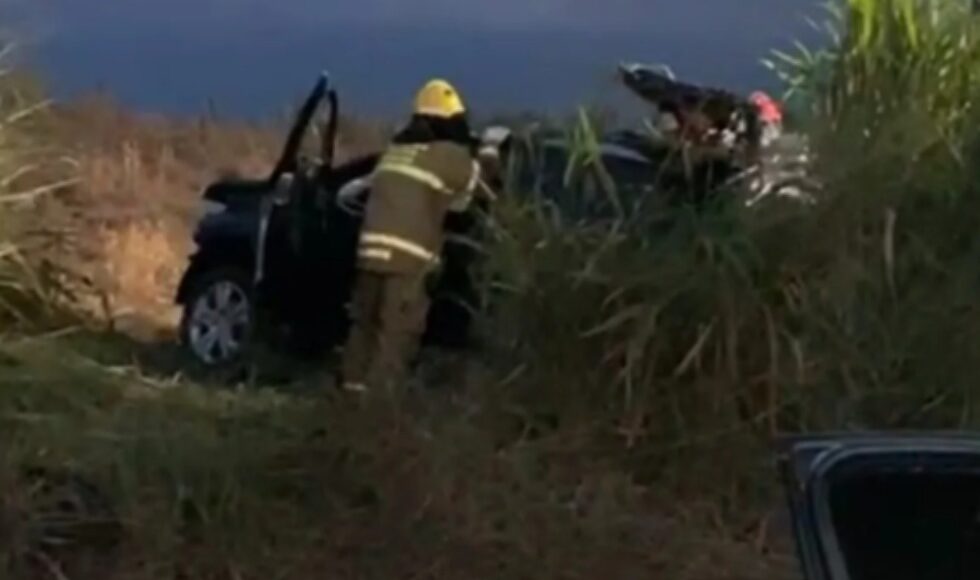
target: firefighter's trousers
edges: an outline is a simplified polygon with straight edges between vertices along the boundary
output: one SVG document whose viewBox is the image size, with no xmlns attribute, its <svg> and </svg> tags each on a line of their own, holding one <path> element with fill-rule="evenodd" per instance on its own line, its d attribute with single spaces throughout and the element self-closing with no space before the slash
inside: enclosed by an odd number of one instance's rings
<svg viewBox="0 0 980 580">
<path fill-rule="evenodd" d="M 342 379 L 347 386 L 359 389 L 391 388 L 399 386 L 404 379 L 411 359 L 416 355 L 425 329 L 429 303 L 426 273 L 396 274 L 359 270 L 353 290 L 351 305 L 352 326 L 343 355 Z"/>
</svg>

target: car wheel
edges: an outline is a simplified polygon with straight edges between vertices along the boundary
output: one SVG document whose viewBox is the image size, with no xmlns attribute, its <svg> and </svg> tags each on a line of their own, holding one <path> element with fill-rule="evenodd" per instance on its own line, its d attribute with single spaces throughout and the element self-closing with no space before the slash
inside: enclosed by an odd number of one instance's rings
<svg viewBox="0 0 980 580">
<path fill-rule="evenodd" d="M 240 361 L 250 344 L 254 329 L 253 293 L 250 278 L 243 270 L 235 268 L 221 268 L 203 273 L 194 283 L 185 303 L 180 332 L 182 345 L 199 364 L 211 369 L 230 366 Z"/>
</svg>

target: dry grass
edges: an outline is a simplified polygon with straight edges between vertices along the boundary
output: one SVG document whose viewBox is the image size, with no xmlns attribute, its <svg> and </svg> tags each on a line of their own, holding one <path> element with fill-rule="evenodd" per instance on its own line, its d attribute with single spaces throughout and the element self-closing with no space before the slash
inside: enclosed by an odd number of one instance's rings
<svg viewBox="0 0 980 580">
<path fill-rule="evenodd" d="M 260 390 L 235 393 L 185 384 L 176 389 L 126 370 L 113 374 L 86 358 L 83 344 L 33 343 L 6 347 L 4 377 L 19 392 L 0 391 L 0 415 L 10 428 L 0 472 L 0 517 L 11 524 L 0 554 L 18 576 L 47 553 L 69 577 L 148 580 L 168 578 L 389 578 L 395 576 L 438 578 L 526 578 L 663 577 L 705 580 L 793 577 L 793 561 L 788 556 L 784 526 L 746 510 L 690 501 L 682 504 L 653 486 L 639 484 L 578 426 L 534 440 L 521 437 L 509 405 L 485 390 L 412 392 L 358 402 L 321 393 L 312 398 Z M 54 551 L 35 541 L 58 530 L 37 517 L 41 499 L 25 494 L 25 475 L 16 466 L 37 466 L 65 470 L 93 483 L 107 495 L 124 529 L 118 537 L 107 531 L 85 535 Z"/>
<path fill-rule="evenodd" d="M 45 250 L 64 248 L 56 232 L 37 217 L 37 207 L 58 193 L 71 183 L 71 176 L 61 159 L 52 157 L 45 141 L 34 134 L 33 125 L 45 111 L 46 103 L 33 89 L 31 85 L 10 71 L 0 70 L 0 336 L 11 331 L 36 330 L 71 319 L 70 294 L 65 272 L 40 256 Z M 0 52 L 0 64 L 5 60 L 6 52 Z"/>
<path fill-rule="evenodd" d="M 222 176 L 263 177 L 278 158 L 288 125 L 273 122 L 265 126 L 199 118 L 183 120 L 128 112 L 103 97 L 92 97 L 57 107 L 34 127 L 63 155 L 73 161 L 78 184 L 45 203 L 41 213 L 64 235 L 72 252 L 57 256 L 58 261 L 90 279 L 93 284 L 85 299 L 90 314 L 139 318 L 138 325 L 163 331 L 172 328 L 176 315 L 172 300 L 192 245 L 191 232 L 200 210 L 200 193 L 207 184 Z M 339 159 L 377 148 L 384 133 L 383 126 L 343 120 Z"/>
<path fill-rule="evenodd" d="M 79 184 L 45 205 L 46 218 L 57 224 L 70 240 L 72 255 L 59 258 L 92 280 L 95 292 L 87 301 L 96 306 L 108 305 L 111 317 L 137 313 L 147 324 L 166 327 L 174 322 L 173 296 L 188 254 L 192 250 L 191 231 L 199 210 L 199 194 L 208 183 L 225 173 L 259 177 L 276 156 L 277 134 L 263 128 L 229 124 L 220 127 L 202 120 L 178 121 L 127 113 L 107 101 L 93 99 L 60 107 L 47 119 L 46 133 L 75 163 Z"/>
<path fill-rule="evenodd" d="M 598 351 L 568 350 L 579 320 L 558 317 L 561 308 L 597 313 L 594 292 L 568 283 L 564 266 L 578 273 L 578 259 L 589 257 L 591 234 L 559 226 L 553 233 L 572 245 L 551 244 L 546 255 L 523 246 L 547 231 L 502 207 L 500 215 L 519 244 L 520 272 L 540 282 L 535 303 L 504 301 L 497 324 L 506 325 L 517 308 L 524 308 L 521 349 L 508 354 L 542 364 L 507 384 L 510 368 L 496 363 L 447 390 L 410 392 L 358 402 L 317 391 L 315 399 L 262 391 L 233 393 L 145 378 L 132 364 L 135 354 L 115 346 L 86 360 L 84 345 L 15 344 L 4 351 L 9 367 L 0 370 L 19 395 L 0 398 L 0 413 L 13 426 L 12 445 L 1 463 L 6 515 L 17 541 L 1 552 L 16 577 L 30 577 L 23 566 L 48 558 L 72 576 L 113 579 L 308 577 L 325 573 L 336 578 L 428 577 L 571 578 L 657 576 L 684 579 L 792 578 L 794 571 L 785 528 L 772 519 L 774 499 L 764 443 L 740 430 L 736 417 L 705 416 L 679 432 L 665 416 L 647 414 L 651 404 L 663 404 L 638 388 L 638 399 L 623 407 L 619 394 L 578 381 L 580 368 L 566 362 L 579 360 L 597 382 L 615 375 L 615 367 L 595 360 Z M 174 164 L 169 155 L 138 155 L 141 148 L 107 147 L 120 161 L 116 168 L 103 156 L 86 157 L 78 151 L 83 184 L 48 209 L 84 229 L 75 243 L 92 251 L 83 264 L 112 299 L 113 309 L 164 310 L 178 233 L 164 233 L 170 224 L 186 227 L 181 201 L 144 196 Z M 19 467 L 38 464 L 82 475 L 109 495 L 126 531 L 114 550 L 80 540 L 66 555 L 39 548 L 32 534 L 38 509 Z M 691 384 L 690 398 L 708 391 L 724 402 L 723 382 Z M 640 247 L 634 259 L 647 261 L 649 247 Z M 706 461 L 679 463 L 695 451 Z M 629 262 L 614 274 L 629 279 Z M 498 254 L 516 247 L 501 242 Z"/>
<path fill-rule="evenodd" d="M 187 227 L 163 223 L 146 218 L 114 226 L 103 225 L 95 232 L 96 248 L 102 260 L 97 285 L 107 293 L 109 311 L 114 319 L 137 315 L 163 329 L 175 329 L 179 315 L 173 299 L 190 249 Z"/>
<path fill-rule="evenodd" d="M 792 578 L 793 570 L 784 528 L 770 522 L 771 496 L 735 484 L 711 495 L 693 487 L 678 494 L 682 482 L 655 474 L 663 458 L 640 470 L 641 457 L 626 454 L 602 417 L 552 425 L 553 408 L 527 402 L 521 392 L 500 385 L 498 368 L 470 373 L 455 390 L 410 392 L 357 403 L 316 390 L 312 398 L 301 383 L 289 395 L 262 390 L 235 393 L 164 378 L 151 379 L 136 365 L 139 350 L 97 338 L 94 343 L 31 341 L 8 344 L 0 353 L 0 369 L 6 389 L 0 389 L 0 420 L 10 427 L 0 461 L 0 569 L 14 578 L 194 579 L 423 577 L 570 578 L 657 576 L 685 579 Z M 56 111 L 45 131 L 76 164 L 79 185 L 47 200 L 40 209 L 65 236 L 59 257 L 90 277 L 116 315 L 132 311 L 166 325 L 170 298 L 185 252 L 198 189 L 229 160 L 242 172 L 255 171 L 260 159 L 272 158 L 279 142 L 259 128 L 212 126 L 203 134 L 200 125 L 132 117 L 97 101 Z M 107 495 L 123 532 L 102 529 L 91 515 L 72 516 L 68 522 L 94 530 L 55 550 L 42 540 L 57 531 L 43 515 L 49 503 L 36 494 L 24 466 L 39 466 L 83 477 Z M 756 462 L 755 448 L 739 456 Z M 733 453 L 729 470 L 739 469 Z"/>
</svg>

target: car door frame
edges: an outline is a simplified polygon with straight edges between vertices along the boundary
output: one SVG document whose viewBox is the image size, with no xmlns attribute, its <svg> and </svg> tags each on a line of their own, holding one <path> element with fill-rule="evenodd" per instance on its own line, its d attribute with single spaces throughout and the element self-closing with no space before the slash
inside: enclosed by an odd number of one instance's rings
<svg viewBox="0 0 980 580">
<path fill-rule="evenodd" d="M 846 461 L 861 457 L 870 458 L 886 455 L 931 457 L 949 455 L 980 457 L 980 433 L 951 432 L 936 432 L 905 434 L 871 432 L 856 434 L 831 434 L 788 436 L 778 440 L 778 463 L 792 519 L 798 557 L 806 580 L 850 580 L 845 560 L 834 529 L 828 498 L 829 491 L 827 477 L 833 469 Z"/>
</svg>

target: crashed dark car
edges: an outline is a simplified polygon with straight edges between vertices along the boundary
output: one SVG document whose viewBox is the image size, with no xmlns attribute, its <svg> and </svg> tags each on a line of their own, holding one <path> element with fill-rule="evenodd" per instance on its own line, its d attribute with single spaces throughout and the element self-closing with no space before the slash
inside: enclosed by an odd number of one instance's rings
<svg viewBox="0 0 980 580">
<path fill-rule="evenodd" d="M 370 154 L 335 166 L 333 159 L 337 132 L 338 98 L 324 74 L 301 107 L 277 164 L 266 177 L 249 180 L 221 180 L 206 188 L 202 197 L 212 209 L 199 223 L 193 237 L 198 249 L 190 258 L 176 294 L 176 301 L 183 309 L 179 340 L 193 358 L 207 367 L 226 366 L 242 359 L 245 348 L 259 340 L 283 346 L 292 354 L 321 354 L 344 339 L 349 326 L 347 306 L 355 270 L 356 247 L 364 203 L 369 193 L 368 178 L 381 154 Z M 466 348 L 470 339 L 471 312 L 476 301 L 476 291 L 468 274 L 475 252 L 450 240 L 444 250 L 442 276 L 434 289 L 424 344 L 449 348 Z M 450 216 L 446 226 L 453 240 L 473 238 L 475 218 L 466 212 Z M 327 118 L 320 130 L 319 155 L 312 159 L 301 154 L 301 145 L 325 106 Z M 468 212 L 478 211 L 478 203 Z"/>
<path fill-rule="evenodd" d="M 279 160 L 268 176 L 259 179 L 218 181 L 205 190 L 203 198 L 217 210 L 203 217 L 195 233 L 196 248 L 175 297 L 184 310 L 180 330 L 181 342 L 196 360 L 210 367 L 240 359 L 243 349 L 255 339 L 271 340 L 296 353 L 320 353 L 344 340 L 349 324 L 346 307 L 352 285 L 361 209 L 370 192 L 367 179 L 378 159 L 377 153 L 334 165 L 338 99 L 325 78 L 318 83 L 299 112 Z M 529 139 L 515 139 L 508 129 L 500 127 L 492 142 L 511 178 L 507 191 L 537 195 L 537 201 L 555 206 L 565 215 L 576 220 L 593 220 L 628 215 L 646 203 L 701 202 L 722 185 L 741 179 L 751 203 L 794 182 L 770 171 L 759 161 L 760 135 L 753 106 L 731 93 L 678 82 L 649 67 L 623 64 L 621 74 L 626 87 L 661 110 L 680 117 L 701 119 L 687 123 L 700 130 L 686 159 L 678 156 L 676 144 L 646 133 L 626 130 L 601 135 L 597 153 L 604 171 L 614 185 L 614 196 L 600 183 L 594 165 L 581 172 L 569 172 L 573 155 L 562 134 L 535 134 Z M 479 252 L 473 246 L 479 240 L 477 205 L 468 212 L 451 215 L 446 224 L 449 236 L 424 340 L 427 345 L 461 348 L 471 345 L 470 321 L 479 300 L 471 273 Z M 318 159 L 302 156 L 300 147 L 325 102 L 328 115 L 322 127 Z"/>
</svg>

